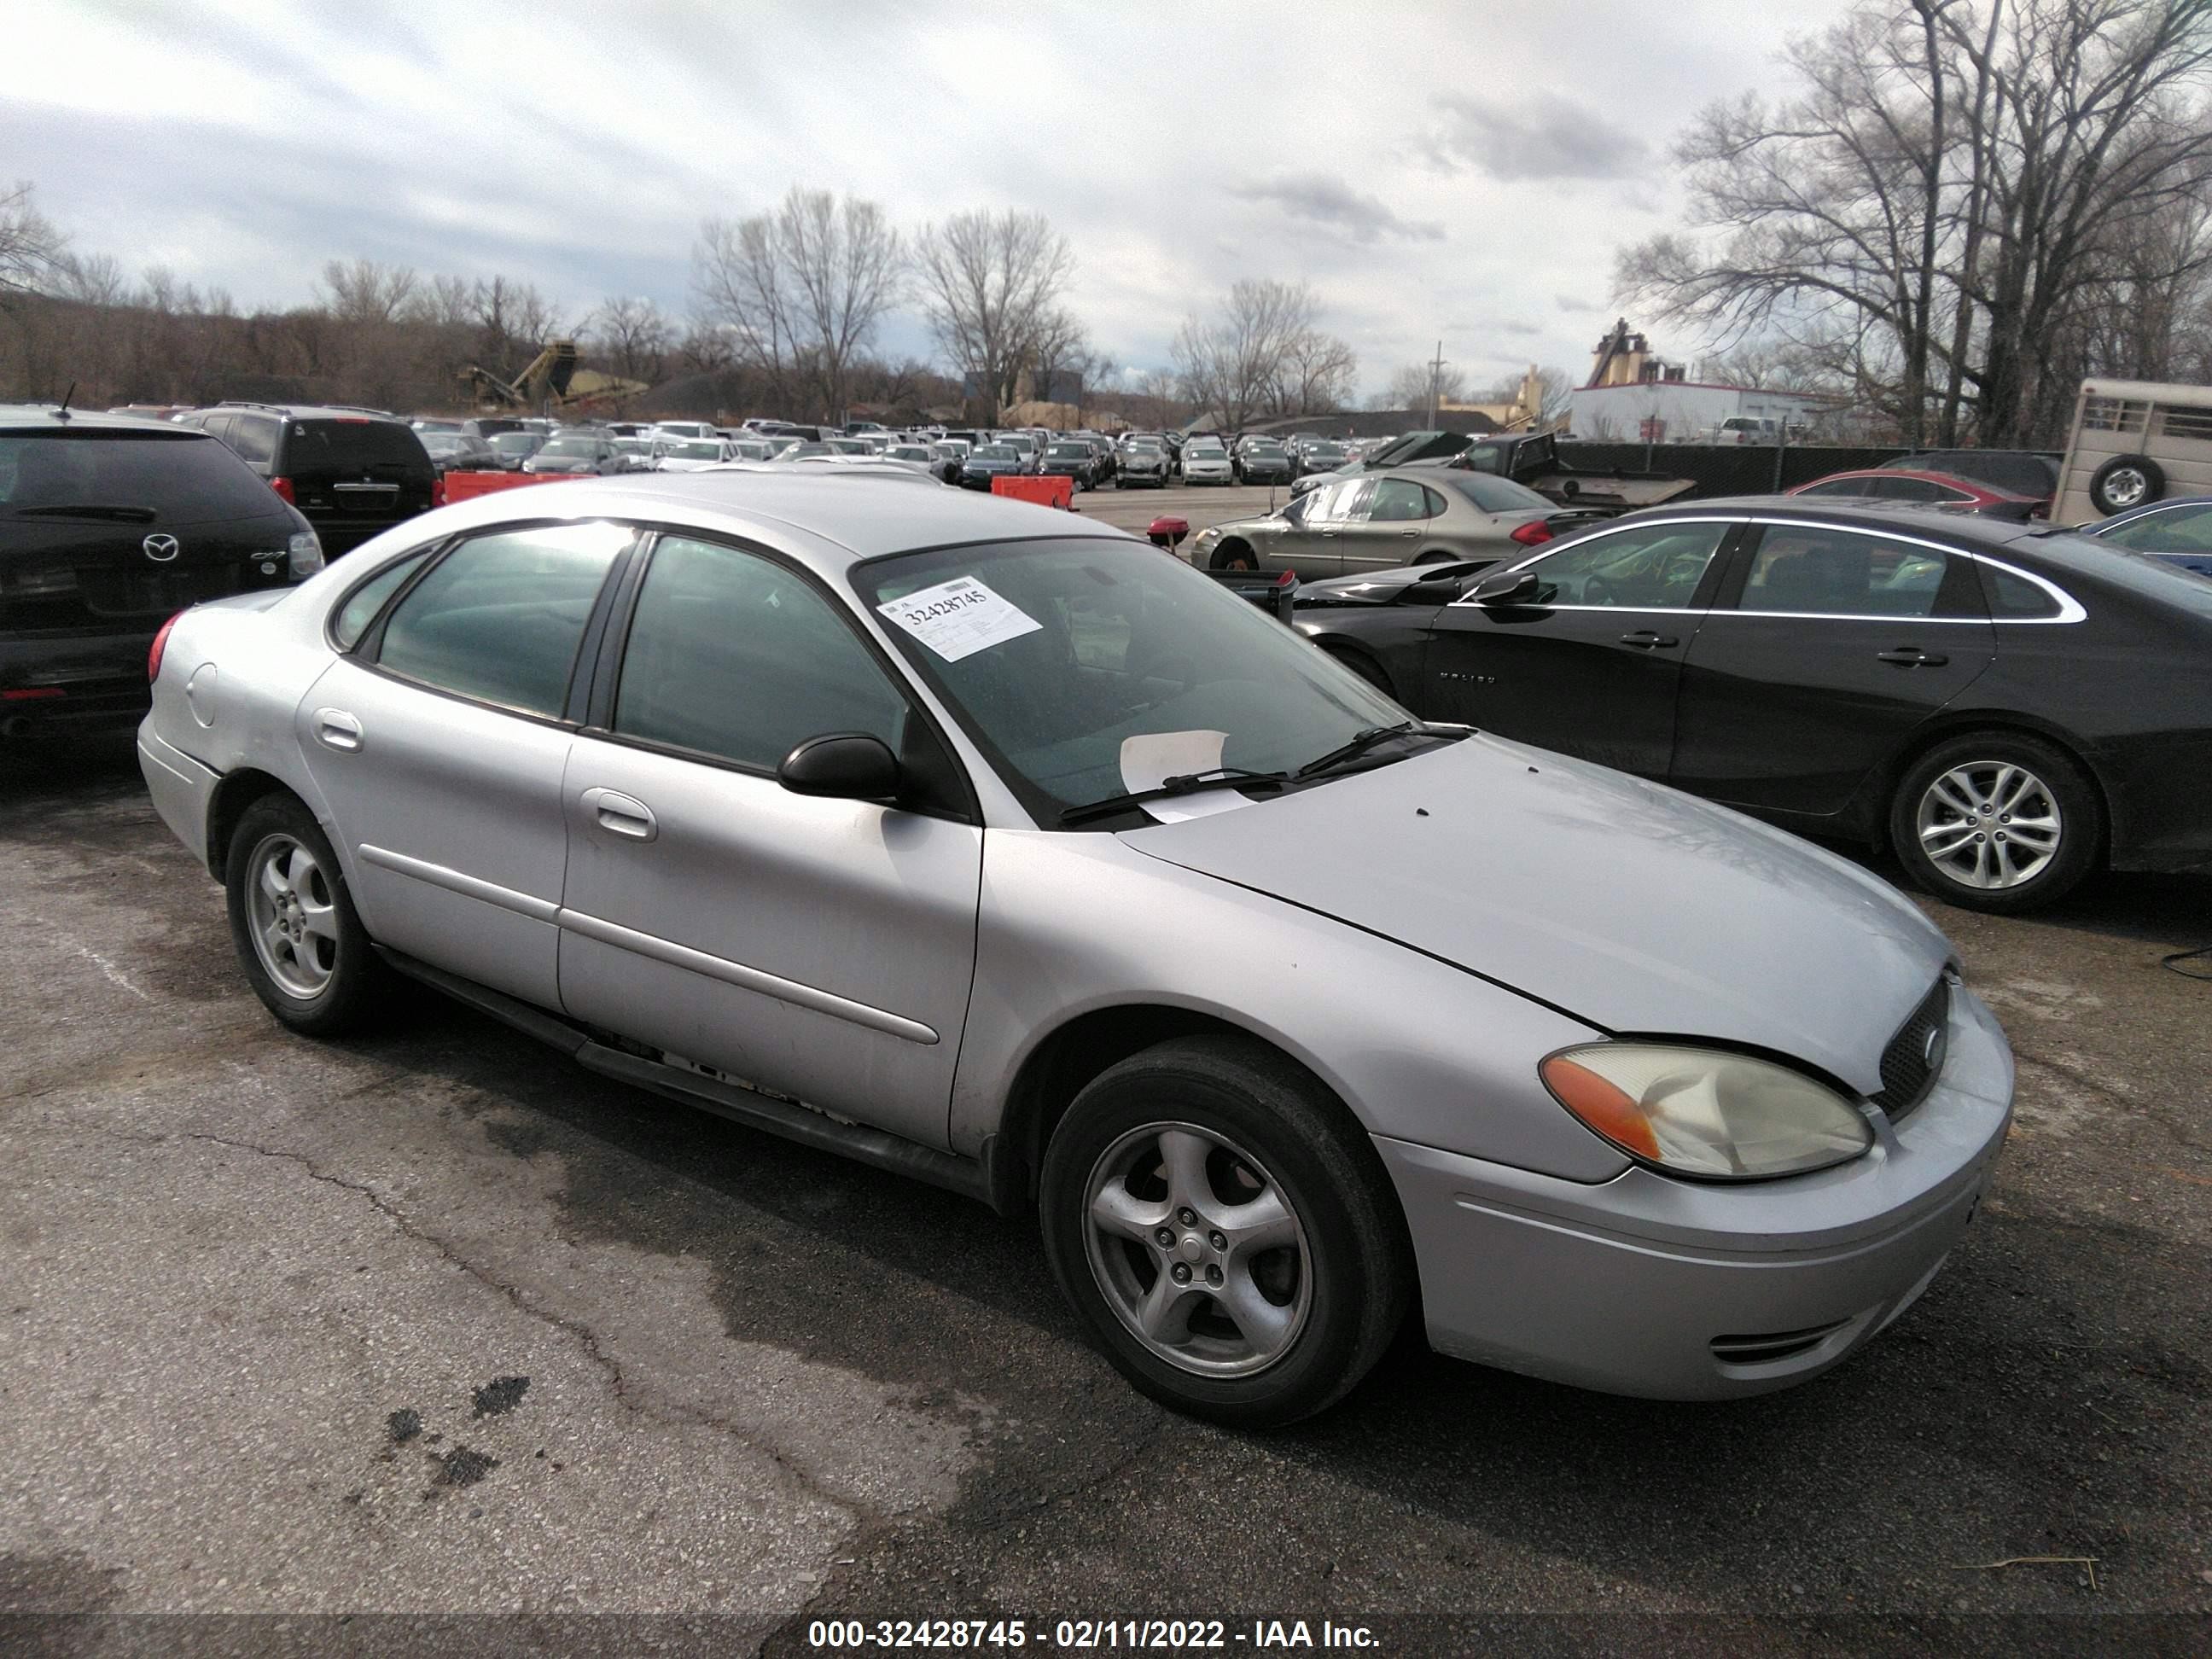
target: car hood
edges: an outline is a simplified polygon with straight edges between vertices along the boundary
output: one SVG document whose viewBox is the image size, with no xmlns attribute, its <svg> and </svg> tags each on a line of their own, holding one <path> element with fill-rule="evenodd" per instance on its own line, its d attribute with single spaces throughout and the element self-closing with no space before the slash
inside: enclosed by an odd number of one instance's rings
<svg viewBox="0 0 2212 1659">
<path fill-rule="evenodd" d="M 1607 769 L 1480 734 L 1441 750 L 1241 809 L 1122 833 L 1132 848 L 1382 935 L 1543 1002 L 1607 1032 L 1704 1038 L 1792 1055 L 1870 1095 L 1881 1088 L 1881 1051 L 1926 994 L 1952 952 L 1943 935 L 1895 889 L 1846 861 L 1732 811 Z"/>
</svg>

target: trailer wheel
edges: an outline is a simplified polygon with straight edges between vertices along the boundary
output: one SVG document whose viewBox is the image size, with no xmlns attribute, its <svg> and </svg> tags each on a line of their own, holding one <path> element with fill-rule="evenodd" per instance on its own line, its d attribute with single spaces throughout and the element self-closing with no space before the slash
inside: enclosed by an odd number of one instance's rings
<svg viewBox="0 0 2212 1659">
<path fill-rule="evenodd" d="M 2103 464 L 2093 476 L 2089 491 L 2092 503 L 2100 514 L 2108 516 L 2159 501 L 2164 493 L 2166 480 L 2161 468 L 2148 456 L 2134 454 L 2114 457 Z"/>
</svg>

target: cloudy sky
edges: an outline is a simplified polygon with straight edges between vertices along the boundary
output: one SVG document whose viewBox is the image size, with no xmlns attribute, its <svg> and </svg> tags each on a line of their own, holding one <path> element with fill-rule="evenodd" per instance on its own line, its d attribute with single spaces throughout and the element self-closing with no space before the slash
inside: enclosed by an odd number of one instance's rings
<svg viewBox="0 0 2212 1659">
<path fill-rule="evenodd" d="M 326 258 L 360 256 L 474 276 L 502 272 L 538 283 L 578 318 L 611 293 L 650 296 L 682 312 L 698 221 L 763 210 L 794 182 L 874 198 L 903 224 L 977 206 L 1042 210 L 1071 236 L 1079 263 L 1073 303 L 1099 343 L 1135 368 L 1161 365 L 1178 322 L 1245 275 L 1310 280 L 1329 327 L 1354 343 L 1370 390 L 1436 345 L 1479 385 L 1534 360 L 1579 371 L 1616 309 L 1610 291 L 1613 248 L 1673 224 L 1680 200 L 1668 146 L 1699 105 L 1772 84 L 1777 49 L 1839 11 L 1841 1 L 1582 0 L 1559 6 L 1281 0 L 1261 5 L 1042 0 L 999 6 L 631 0 L 437 7 L 399 0 L 76 3 L 11 7 L 0 63 L 0 174 L 27 178 L 79 247 L 228 289 L 242 307 L 301 301 Z M 903 315 L 886 328 L 885 346 L 927 351 L 919 319 Z"/>
</svg>

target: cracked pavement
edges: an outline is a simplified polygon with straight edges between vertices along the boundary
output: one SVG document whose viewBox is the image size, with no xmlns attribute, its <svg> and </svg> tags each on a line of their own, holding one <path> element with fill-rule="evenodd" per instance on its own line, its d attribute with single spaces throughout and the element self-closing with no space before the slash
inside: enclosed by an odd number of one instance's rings
<svg viewBox="0 0 2212 1659">
<path fill-rule="evenodd" d="M 1939 913 L 2021 1055 L 2019 1125 L 1983 1217 L 1918 1307 L 1842 1370 L 1784 1395 L 1705 1407 L 1612 1400 L 1449 1363 L 1405 1341 L 1364 1389 L 1322 1420 L 1269 1437 L 1234 1435 L 1165 1415 L 1132 1393 L 1077 1334 L 1027 1223 L 623 1089 L 428 993 L 406 994 L 378 1037 L 319 1044 L 281 1031 L 234 968 L 219 890 L 158 824 L 122 740 L 0 760 L 0 1612 L 712 1613 L 717 1651 L 803 1651 L 806 1617 L 1730 1613 L 1777 1632 L 1814 1613 L 2075 1615 L 2202 1614 L 2212 1607 L 2212 1309 L 2204 1273 L 2212 1213 L 2212 986 L 2160 968 L 2164 953 L 2212 942 L 2212 880 L 2112 878 L 2032 922 Z M 1539 1626 L 1510 1638 L 1531 1651 L 1572 1649 L 1571 1629 Z"/>
</svg>

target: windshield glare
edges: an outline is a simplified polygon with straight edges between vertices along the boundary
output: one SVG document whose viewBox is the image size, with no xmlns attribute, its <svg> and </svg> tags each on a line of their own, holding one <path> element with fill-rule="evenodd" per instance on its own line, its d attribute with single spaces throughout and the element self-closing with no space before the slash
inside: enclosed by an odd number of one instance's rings
<svg viewBox="0 0 2212 1659">
<path fill-rule="evenodd" d="M 1342 745 L 1364 729 L 1406 721 L 1407 712 L 1257 609 L 1182 562 L 1143 544 L 1100 538 L 944 550 L 871 562 L 854 568 L 855 588 L 868 610 L 964 576 L 981 583 L 1035 627 L 951 661 L 891 619 L 884 632 L 952 709 L 1035 817 L 1048 826 L 1067 808 L 1103 799 L 1137 786 L 1122 770 L 1124 744 L 1151 734 L 1224 732 L 1220 764 L 1262 771 L 1291 770 Z"/>
</svg>

